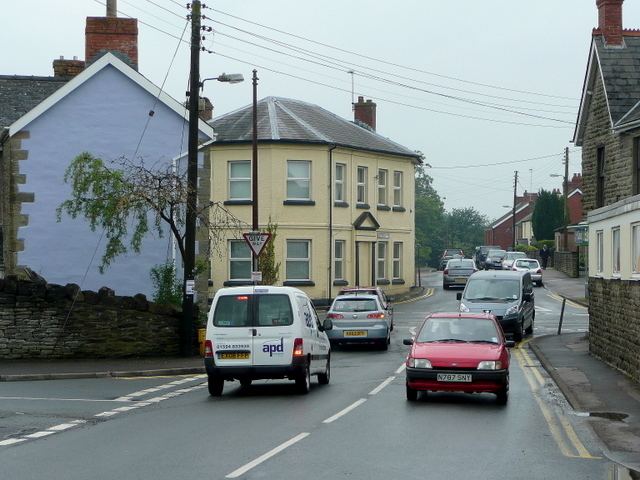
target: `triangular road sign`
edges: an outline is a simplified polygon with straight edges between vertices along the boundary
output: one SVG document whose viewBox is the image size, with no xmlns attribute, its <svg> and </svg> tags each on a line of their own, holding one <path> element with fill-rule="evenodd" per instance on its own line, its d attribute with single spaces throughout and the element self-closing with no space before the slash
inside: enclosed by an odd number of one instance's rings
<svg viewBox="0 0 640 480">
<path fill-rule="evenodd" d="M 249 232 L 247 233 L 243 233 L 244 240 L 249 246 L 253 253 L 257 256 L 259 256 L 264 247 L 269 240 L 272 235 L 268 233 L 256 232 Z"/>
</svg>

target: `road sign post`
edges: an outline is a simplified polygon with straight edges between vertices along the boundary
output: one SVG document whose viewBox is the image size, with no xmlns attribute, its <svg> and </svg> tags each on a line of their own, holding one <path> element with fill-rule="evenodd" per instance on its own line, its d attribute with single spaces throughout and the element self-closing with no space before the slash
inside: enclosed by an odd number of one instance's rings
<svg viewBox="0 0 640 480">
<path fill-rule="evenodd" d="M 248 245 L 252 252 L 255 260 L 252 263 L 251 279 L 254 285 L 262 281 L 262 273 L 257 270 L 257 261 L 259 256 L 270 239 L 271 235 L 270 233 L 264 233 L 257 231 L 251 231 L 253 232 L 243 233 L 244 240 Z"/>
</svg>

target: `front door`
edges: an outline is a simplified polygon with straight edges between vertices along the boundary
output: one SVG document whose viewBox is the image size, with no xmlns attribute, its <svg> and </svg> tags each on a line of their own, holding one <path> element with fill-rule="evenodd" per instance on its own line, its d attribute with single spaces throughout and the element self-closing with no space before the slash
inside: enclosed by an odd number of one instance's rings
<svg viewBox="0 0 640 480">
<path fill-rule="evenodd" d="M 372 251 L 372 242 L 361 242 L 357 242 L 357 248 L 356 250 L 357 254 L 356 258 L 357 264 L 357 271 L 356 286 L 366 286 L 370 285 L 371 279 L 374 272 L 372 268 L 372 263 L 371 259 Z"/>
</svg>

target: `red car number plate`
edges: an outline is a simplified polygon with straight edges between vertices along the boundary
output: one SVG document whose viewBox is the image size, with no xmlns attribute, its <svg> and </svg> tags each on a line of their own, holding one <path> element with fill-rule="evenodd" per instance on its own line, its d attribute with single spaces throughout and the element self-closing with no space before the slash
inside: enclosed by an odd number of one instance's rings
<svg viewBox="0 0 640 480">
<path fill-rule="evenodd" d="M 442 382 L 472 382 L 472 374 L 437 374 L 437 381 Z"/>
</svg>

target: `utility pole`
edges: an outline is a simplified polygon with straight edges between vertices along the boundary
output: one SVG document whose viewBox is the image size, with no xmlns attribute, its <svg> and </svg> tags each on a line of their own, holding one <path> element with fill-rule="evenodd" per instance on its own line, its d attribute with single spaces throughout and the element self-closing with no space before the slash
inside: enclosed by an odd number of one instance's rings
<svg viewBox="0 0 640 480">
<path fill-rule="evenodd" d="M 512 217 L 513 215 L 512 222 L 512 250 L 515 251 L 516 249 L 516 212 L 517 194 L 518 172 L 519 171 L 515 171 L 514 187 L 513 206 Z"/>
<path fill-rule="evenodd" d="M 185 246 L 183 296 L 182 308 L 183 312 L 180 333 L 181 340 L 180 345 L 180 353 L 184 356 L 191 355 L 194 305 L 195 277 L 194 273 L 195 265 L 195 244 L 196 222 L 198 150 L 198 116 L 200 80 L 199 69 L 201 17 L 201 4 L 200 0 L 194 0 L 191 5 L 191 51 L 190 74 L 189 107 L 188 154 L 187 177 L 188 181 L 185 226 Z"/>
<path fill-rule="evenodd" d="M 252 77 L 253 91 L 252 118 L 252 230 L 257 233 L 259 229 L 258 214 L 258 150 L 257 139 L 258 135 L 257 130 L 257 87 L 258 83 L 257 70 L 254 68 Z M 258 272 L 258 256 L 254 253 L 252 253 L 252 272 Z"/>
<path fill-rule="evenodd" d="M 568 185 L 569 163 L 569 148 L 565 146 L 565 154 L 564 163 L 565 167 L 563 187 L 564 205 L 564 221 L 563 242 L 565 251 L 569 251 L 568 244 L 568 231 L 567 227 L 570 221 L 569 209 L 568 202 Z"/>
</svg>

